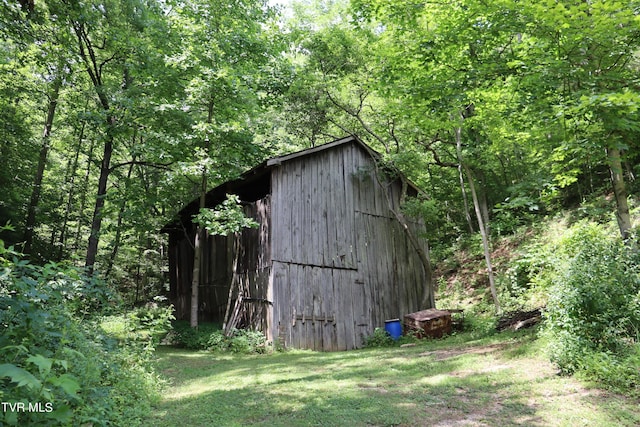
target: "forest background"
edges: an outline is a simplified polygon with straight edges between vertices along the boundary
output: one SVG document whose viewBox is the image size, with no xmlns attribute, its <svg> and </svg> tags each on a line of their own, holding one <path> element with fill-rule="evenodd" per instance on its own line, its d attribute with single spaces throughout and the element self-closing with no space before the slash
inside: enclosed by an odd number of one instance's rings
<svg viewBox="0 0 640 427">
<path fill-rule="evenodd" d="M 122 306 L 140 305 L 167 291 L 166 239 L 159 231 L 186 203 L 198 197 L 203 186 L 210 188 L 234 177 L 268 157 L 318 145 L 353 133 L 383 154 L 384 162 L 402 171 L 425 192 L 406 206 L 407 213 L 421 216 L 428 225 L 433 265 L 447 259 L 462 240 L 482 247 L 492 303 L 501 310 L 490 250 L 496 241 L 572 207 L 587 221 L 568 258 L 585 256 L 577 242 L 607 242 L 618 263 L 611 268 L 630 278 L 625 286 L 615 283 L 626 318 L 606 319 L 626 342 L 637 342 L 640 314 L 633 208 L 637 207 L 640 122 L 640 3 L 636 1 L 452 1 L 313 0 L 291 3 L 286 14 L 262 0 L 2 0 L 0 11 L 0 220 L 3 257 L 14 281 L 25 276 L 16 272 L 25 265 L 52 265 L 72 276 L 81 270 L 119 296 Z M 616 218 L 616 233 L 596 225 Z M 86 301 L 86 288 L 81 288 L 77 302 Z"/>
</svg>

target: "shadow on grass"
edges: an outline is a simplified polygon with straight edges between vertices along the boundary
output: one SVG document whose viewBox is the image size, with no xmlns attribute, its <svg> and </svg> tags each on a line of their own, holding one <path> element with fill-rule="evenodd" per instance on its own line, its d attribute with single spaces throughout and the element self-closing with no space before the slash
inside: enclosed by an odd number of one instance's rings
<svg viewBox="0 0 640 427">
<path fill-rule="evenodd" d="M 456 351 L 446 350 L 442 344 L 423 343 L 411 348 L 369 349 L 337 353 L 319 353 L 300 351 L 258 356 L 235 356 L 170 349 L 159 350 L 159 369 L 170 381 L 171 385 L 146 426 L 237 426 L 258 425 L 281 426 L 445 426 L 454 425 L 477 426 L 529 426 L 572 425 L 576 419 L 585 421 L 592 425 L 636 425 L 640 416 L 631 410 L 621 419 L 612 415 L 622 409 L 602 397 L 585 391 L 573 392 L 567 400 L 567 386 L 575 387 L 572 380 L 555 376 L 552 370 L 537 369 L 541 361 L 527 350 L 518 350 L 518 346 L 531 345 L 531 339 L 516 343 L 510 338 L 500 344 L 486 345 L 487 351 L 480 347 L 460 347 Z M 533 372 L 522 373 L 523 366 L 533 366 Z M 562 404 L 574 405 L 563 410 Z"/>
</svg>

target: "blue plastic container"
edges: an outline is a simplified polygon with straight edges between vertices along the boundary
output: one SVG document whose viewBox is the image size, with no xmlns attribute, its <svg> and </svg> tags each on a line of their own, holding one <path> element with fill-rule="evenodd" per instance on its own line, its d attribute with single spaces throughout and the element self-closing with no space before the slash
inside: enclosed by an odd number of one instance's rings
<svg viewBox="0 0 640 427">
<path fill-rule="evenodd" d="M 385 321 L 385 331 L 388 332 L 391 337 L 395 340 L 396 340 L 400 338 L 402 334 L 402 328 L 401 324 L 400 319 L 391 319 L 393 320 L 389 320 Z"/>
</svg>

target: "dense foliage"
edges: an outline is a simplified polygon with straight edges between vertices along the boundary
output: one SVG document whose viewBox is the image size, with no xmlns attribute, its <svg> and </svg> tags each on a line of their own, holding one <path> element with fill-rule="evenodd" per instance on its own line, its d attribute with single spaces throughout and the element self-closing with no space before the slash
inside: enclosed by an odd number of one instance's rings
<svg viewBox="0 0 640 427">
<path fill-rule="evenodd" d="M 618 389 L 640 393 L 640 382 L 637 377 L 640 363 L 640 264 L 637 251 L 611 238 L 604 227 L 592 224 L 582 224 L 576 227 L 562 240 L 553 270 L 553 274 L 546 314 L 546 332 L 550 339 L 550 357 L 563 371 L 569 373 L 578 372 Z"/>
<path fill-rule="evenodd" d="M 160 382 L 152 370 L 151 359 L 153 348 L 151 339 L 119 339 L 101 327 L 102 314 L 114 309 L 114 294 L 103 281 L 86 277 L 78 269 L 66 264 L 49 263 L 40 267 L 21 260 L 15 252 L 4 247 L 0 240 L 0 361 L 0 400 L 15 409 L 3 409 L 1 421 L 6 425 L 135 425 L 149 412 L 151 402 L 158 396 Z M 130 331 L 149 328 L 142 313 Z"/>
</svg>

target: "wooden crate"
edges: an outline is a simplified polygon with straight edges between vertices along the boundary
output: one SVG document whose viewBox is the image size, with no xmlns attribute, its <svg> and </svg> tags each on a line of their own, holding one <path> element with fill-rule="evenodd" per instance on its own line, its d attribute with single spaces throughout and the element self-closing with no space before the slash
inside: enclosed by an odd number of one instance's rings
<svg viewBox="0 0 640 427">
<path fill-rule="evenodd" d="M 431 337 L 438 338 L 444 335 L 451 333 L 452 327 L 451 313 L 447 311 L 433 309 L 429 309 L 413 313 L 404 316 L 404 329 L 405 333 L 412 331 L 418 338 Z"/>
</svg>

